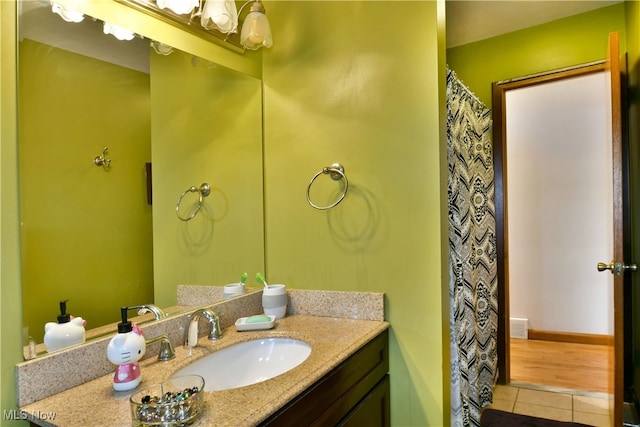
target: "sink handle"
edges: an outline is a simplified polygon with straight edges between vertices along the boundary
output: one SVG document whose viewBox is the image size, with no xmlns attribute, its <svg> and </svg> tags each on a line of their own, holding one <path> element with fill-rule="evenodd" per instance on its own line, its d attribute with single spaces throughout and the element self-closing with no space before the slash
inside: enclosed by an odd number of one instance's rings
<svg viewBox="0 0 640 427">
<path fill-rule="evenodd" d="M 220 316 L 224 315 L 221 313 L 217 315 L 216 314 L 212 312 L 213 316 L 212 322 L 210 321 L 211 325 L 211 329 L 210 333 L 208 337 L 209 340 L 214 340 L 218 339 L 222 337 L 222 333 L 220 323 Z"/>
</svg>

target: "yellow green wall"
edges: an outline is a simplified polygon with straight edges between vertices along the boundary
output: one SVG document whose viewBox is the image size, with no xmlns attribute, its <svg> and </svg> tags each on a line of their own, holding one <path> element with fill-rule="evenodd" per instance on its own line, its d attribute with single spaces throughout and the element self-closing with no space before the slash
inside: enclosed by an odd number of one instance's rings
<svg viewBox="0 0 640 427">
<path fill-rule="evenodd" d="M 121 306 L 153 302 L 153 277 L 151 207 L 147 202 L 145 163 L 151 161 L 151 142 L 149 76 L 150 75 L 25 39 L 20 42 L 19 92 L 20 186 L 22 249 L 22 271 L 23 313 L 29 335 L 39 343 L 43 341 L 44 323 L 54 321 L 59 312 L 59 301 L 68 299 L 68 313 L 85 318 L 90 328 L 118 321 Z M 105 146 L 109 147 L 108 157 L 113 161 L 107 172 L 92 161 Z"/>
<path fill-rule="evenodd" d="M 447 148 L 442 133 L 441 113 L 444 109 L 444 49 L 439 44 L 438 31 L 442 29 L 437 2 L 271 2 L 265 4 L 274 32 L 274 47 L 263 52 L 265 167 L 265 206 L 267 278 L 271 283 L 284 283 L 293 288 L 385 292 L 388 319 L 391 323 L 391 414 L 393 426 L 448 426 L 448 397 L 444 391 L 448 384 L 448 321 L 443 299 L 448 299 L 446 266 L 447 252 L 443 246 L 446 211 L 446 167 L 441 164 Z M 317 171 L 336 162 L 342 163 L 349 181 L 349 192 L 340 205 L 328 211 L 316 211 L 307 202 L 305 195 L 309 181 Z M 329 203 L 340 185 L 321 175 L 314 186 L 318 204 Z"/>
<path fill-rule="evenodd" d="M 245 270 L 253 276 L 258 271 L 264 271 L 263 230 L 261 99 L 261 84 L 259 80 L 201 60 L 192 61 L 192 56 L 181 52 L 175 52 L 168 56 L 151 54 L 151 75 L 153 187 L 153 214 L 155 301 L 160 306 L 176 305 L 176 285 L 222 285 L 238 281 Z M 211 184 L 211 194 L 203 199 L 202 208 L 192 220 L 184 222 L 177 218 L 175 209 L 178 197 L 191 186 L 199 187 L 204 182 Z M 198 199 L 195 193 L 187 193 L 181 204 L 181 216 L 189 216 Z"/>
<path fill-rule="evenodd" d="M 623 49 L 626 42 L 625 17 L 625 3 L 619 3 L 608 7 L 554 21 L 544 24 L 453 48 L 447 49 L 447 62 L 449 66 L 468 87 L 487 105 L 491 106 L 491 82 L 509 79 L 605 59 L 607 51 L 608 34 L 617 30 L 620 34 L 620 44 Z"/>
</svg>

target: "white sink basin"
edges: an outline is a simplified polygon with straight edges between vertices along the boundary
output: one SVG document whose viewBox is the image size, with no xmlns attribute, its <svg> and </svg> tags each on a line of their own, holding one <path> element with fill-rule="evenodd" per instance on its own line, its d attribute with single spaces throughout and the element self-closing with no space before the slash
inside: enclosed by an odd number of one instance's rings
<svg viewBox="0 0 640 427">
<path fill-rule="evenodd" d="M 205 391 L 217 391 L 237 388 L 254 384 L 276 377 L 296 367 L 308 358 L 311 352 L 311 347 L 306 343 L 298 340 L 285 338 L 269 338 L 249 341 L 236 344 L 203 357 L 176 372 L 173 376 L 196 374 L 205 378 Z"/>
</svg>

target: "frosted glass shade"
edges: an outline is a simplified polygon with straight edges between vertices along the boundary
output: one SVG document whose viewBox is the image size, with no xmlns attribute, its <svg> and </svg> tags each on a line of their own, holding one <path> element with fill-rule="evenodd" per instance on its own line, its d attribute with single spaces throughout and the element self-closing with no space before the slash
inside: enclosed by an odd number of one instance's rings
<svg viewBox="0 0 640 427">
<path fill-rule="evenodd" d="M 251 10 L 247 16 L 242 26 L 241 36 L 240 39 L 241 43 L 246 49 L 255 50 L 263 46 L 269 48 L 273 44 L 270 26 L 266 16 L 262 11 L 255 11 L 253 5 Z"/>
<path fill-rule="evenodd" d="M 165 55 L 165 56 L 170 54 L 173 52 L 174 48 L 171 46 L 154 40 L 150 42 L 150 44 L 153 48 L 156 53 L 158 54 Z"/>
<path fill-rule="evenodd" d="M 52 8 L 52 12 L 58 14 L 61 18 L 67 22 L 80 23 L 84 18 L 84 14 L 75 10 L 70 9 L 63 6 L 59 4 L 52 2 L 51 4 Z"/>
<path fill-rule="evenodd" d="M 193 10 L 195 8 L 199 6 L 199 0 L 157 0 L 156 2 L 157 6 L 161 9 L 167 8 L 178 14 L 190 14 Z"/>
<path fill-rule="evenodd" d="M 115 25 L 111 24 L 105 21 L 103 27 L 103 32 L 106 34 L 111 34 L 119 40 L 131 40 L 135 37 L 135 33 L 131 31 Z"/>
<path fill-rule="evenodd" d="M 201 25 L 207 29 L 215 29 L 225 34 L 233 33 L 237 32 L 238 18 L 238 13 L 236 5 L 233 0 L 206 0 L 202 11 L 201 20 Z"/>
</svg>

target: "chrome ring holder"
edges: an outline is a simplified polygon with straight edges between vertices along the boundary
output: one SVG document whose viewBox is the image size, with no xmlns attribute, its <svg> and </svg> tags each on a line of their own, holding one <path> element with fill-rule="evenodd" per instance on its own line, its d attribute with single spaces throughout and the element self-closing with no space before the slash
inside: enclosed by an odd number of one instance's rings
<svg viewBox="0 0 640 427">
<path fill-rule="evenodd" d="M 325 167 L 320 171 L 313 176 L 308 185 L 306 195 L 307 200 L 310 205 L 314 208 L 320 210 L 326 210 L 334 207 L 340 203 L 344 198 L 348 190 L 348 180 L 344 172 L 344 167 L 339 163 L 334 163 L 329 167 Z M 345 184 L 344 189 L 342 193 L 338 199 L 333 203 L 327 206 L 319 206 L 313 203 L 310 197 L 310 190 L 312 185 L 318 176 L 322 174 L 328 174 L 334 180 L 338 180 L 343 179 Z"/>
<path fill-rule="evenodd" d="M 192 186 L 183 192 L 178 199 L 176 206 L 176 214 L 179 219 L 183 221 L 188 221 L 194 218 L 199 211 L 201 207 L 203 202 L 203 198 L 209 195 L 211 190 L 209 183 L 203 183 L 199 188 Z M 182 200 L 186 194 L 192 192 L 190 193 L 197 192 L 199 198 L 198 203 L 193 212 L 187 217 L 181 216 L 179 211 Z"/>
</svg>

